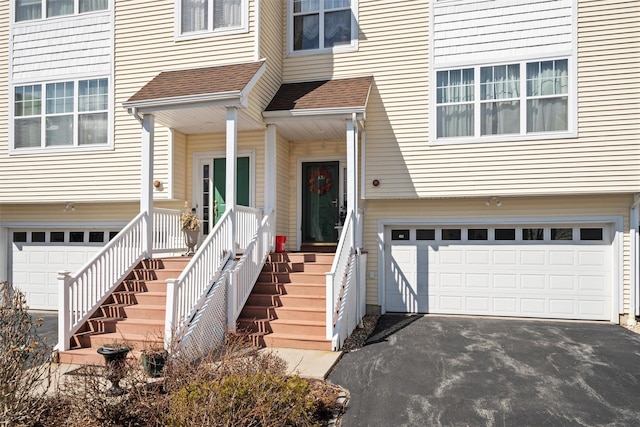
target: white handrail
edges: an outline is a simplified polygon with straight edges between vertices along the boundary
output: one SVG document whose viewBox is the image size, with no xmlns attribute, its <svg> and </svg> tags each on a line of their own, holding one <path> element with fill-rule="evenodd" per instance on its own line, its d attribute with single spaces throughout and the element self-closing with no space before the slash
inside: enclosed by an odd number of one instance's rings
<svg viewBox="0 0 640 427">
<path fill-rule="evenodd" d="M 334 318 L 337 314 L 340 291 L 344 284 L 344 279 L 348 272 L 349 259 L 354 251 L 354 237 L 353 233 L 354 213 L 350 210 L 347 214 L 330 272 L 326 273 L 326 339 L 333 341 L 336 333 L 336 322 Z"/>
<path fill-rule="evenodd" d="M 142 247 L 143 223 L 147 213 L 140 213 L 121 231 L 109 242 L 81 269 L 76 273 L 72 275 L 67 271 L 60 272 L 58 277 L 59 287 L 59 304 L 58 349 L 63 350 L 69 350 L 71 337 L 106 299 L 117 285 L 123 280 L 144 257 L 144 251 Z"/>
<path fill-rule="evenodd" d="M 209 234 L 182 273 L 178 279 L 167 279 L 166 315 L 165 320 L 165 347 L 168 349 L 172 347 L 172 340 L 176 337 L 180 336 L 189 319 L 191 318 L 211 287 L 219 277 L 220 273 L 229 259 L 235 256 L 233 249 L 235 245 L 231 243 L 232 211 L 226 211 Z"/>
<path fill-rule="evenodd" d="M 236 206 L 236 231 L 237 247 L 240 251 L 244 252 L 247 247 L 252 241 L 263 217 L 263 213 L 262 209 L 259 209 L 242 206 Z"/>
<path fill-rule="evenodd" d="M 164 252 L 177 252 L 183 250 L 185 246 L 183 234 L 181 227 L 180 217 L 181 211 L 171 209 L 153 208 L 153 253 Z"/>
<path fill-rule="evenodd" d="M 246 302 L 260 273 L 269 253 L 273 250 L 275 229 L 274 218 L 274 213 L 272 212 L 264 217 L 258 229 L 254 233 L 251 242 L 246 248 L 242 256 L 235 267 L 230 273 L 229 292 L 229 313 L 228 326 L 230 331 L 235 331 L 236 327 L 236 322 L 244 305 Z"/>
</svg>

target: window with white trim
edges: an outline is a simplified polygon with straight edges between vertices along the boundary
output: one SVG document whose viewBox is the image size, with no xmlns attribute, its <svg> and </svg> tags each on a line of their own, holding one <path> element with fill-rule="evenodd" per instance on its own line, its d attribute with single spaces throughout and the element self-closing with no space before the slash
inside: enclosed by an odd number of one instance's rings
<svg viewBox="0 0 640 427">
<path fill-rule="evenodd" d="M 92 12 L 109 9 L 109 0 L 15 0 L 15 21 L 18 22 L 46 18 Z"/>
<path fill-rule="evenodd" d="M 298 51 L 319 50 L 332 50 L 341 46 L 354 47 L 357 39 L 356 16 L 357 0 L 290 0 L 290 50 L 294 52 Z"/>
<path fill-rule="evenodd" d="M 247 0 L 178 0 L 180 34 L 193 34 L 243 29 L 246 27 L 246 14 Z"/>
<path fill-rule="evenodd" d="M 109 91 L 107 78 L 102 78 L 19 86 L 14 87 L 14 112 L 13 143 L 14 149 L 25 149 L 68 146 L 108 145 L 108 123 Z"/>
<path fill-rule="evenodd" d="M 500 135 L 527 135 L 539 133 L 569 132 L 569 75 L 568 58 L 550 60 L 470 67 L 436 71 L 436 134 L 438 139 L 461 138 L 482 138 Z"/>
</svg>

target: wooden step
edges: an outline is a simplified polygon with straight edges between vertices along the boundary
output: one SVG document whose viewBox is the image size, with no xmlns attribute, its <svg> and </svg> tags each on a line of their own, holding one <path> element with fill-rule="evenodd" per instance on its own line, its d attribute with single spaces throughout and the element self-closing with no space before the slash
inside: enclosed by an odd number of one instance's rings
<svg viewBox="0 0 640 427">
<path fill-rule="evenodd" d="M 146 319 L 164 320 L 165 316 L 166 306 L 152 305 L 144 304 L 138 304 L 136 305 L 128 306 L 124 308 L 125 313 L 127 318 Z"/>
<path fill-rule="evenodd" d="M 322 321 L 312 320 L 288 319 L 274 319 L 269 321 L 265 328 L 267 333 L 269 332 L 292 335 L 303 335 L 311 337 L 315 337 L 321 340 L 324 340 L 326 335 L 326 327 L 324 319 Z"/>
<path fill-rule="evenodd" d="M 302 349 L 332 351 L 332 345 L 331 341 L 324 339 L 320 339 L 313 337 L 305 335 L 283 334 L 277 333 L 273 333 L 262 336 L 267 347 L 277 347 Z"/>
</svg>

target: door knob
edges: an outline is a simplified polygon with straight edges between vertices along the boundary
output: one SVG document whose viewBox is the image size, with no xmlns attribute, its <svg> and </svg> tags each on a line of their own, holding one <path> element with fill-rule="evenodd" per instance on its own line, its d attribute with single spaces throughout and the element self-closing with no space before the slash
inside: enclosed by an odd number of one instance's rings
<svg viewBox="0 0 640 427">
<path fill-rule="evenodd" d="M 336 208 L 338 205 L 338 199 L 336 199 L 331 202 Z"/>
</svg>

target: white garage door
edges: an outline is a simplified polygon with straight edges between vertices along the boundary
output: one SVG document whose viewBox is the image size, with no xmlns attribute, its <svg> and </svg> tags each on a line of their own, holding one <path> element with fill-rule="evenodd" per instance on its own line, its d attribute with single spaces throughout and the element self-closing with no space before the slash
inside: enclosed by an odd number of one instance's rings
<svg viewBox="0 0 640 427">
<path fill-rule="evenodd" d="M 9 266 L 9 281 L 26 295 L 28 305 L 33 309 L 58 310 L 58 285 L 57 278 L 58 272 L 65 270 L 73 272 L 78 270 L 105 245 L 108 240 L 115 235 L 116 231 L 102 230 L 11 230 L 10 235 L 12 248 Z"/>
<path fill-rule="evenodd" d="M 574 226 L 561 224 L 557 226 L 504 226 L 388 227 L 385 232 L 385 306 L 387 311 L 398 312 L 511 316 L 597 320 L 610 320 L 612 299 L 612 233 L 608 225 L 600 224 Z"/>
</svg>

